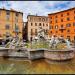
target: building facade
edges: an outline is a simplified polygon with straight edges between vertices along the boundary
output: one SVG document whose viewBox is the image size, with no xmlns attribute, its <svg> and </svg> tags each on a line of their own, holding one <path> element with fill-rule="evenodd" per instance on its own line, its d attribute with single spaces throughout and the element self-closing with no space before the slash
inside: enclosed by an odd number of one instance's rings
<svg viewBox="0 0 75 75">
<path fill-rule="evenodd" d="M 40 27 L 46 31 L 46 33 L 48 33 L 49 27 L 49 18 L 46 16 L 42 16 L 32 15 L 28 15 L 27 18 L 27 24 L 26 22 L 27 32 L 26 30 L 27 34 L 27 37 L 29 41 L 33 40 L 37 35 L 38 31 L 39 31 L 39 27 Z M 49 38 L 48 34 L 47 35 Z"/>
<path fill-rule="evenodd" d="M 23 13 L 21 12 L 16 11 L 12 9 L 11 10 L 7 10 L 3 8 L 4 9 L 0 9 L 0 38 L 3 38 L 1 39 L 6 38 L 10 36 L 14 37 L 18 34 L 20 38 L 22 38 L 22 34 L 23 22 Z"/>
<path fill-rule="evenodd" d="M 61 11 L 56 13 L 48 14 L 48 16 L 50 20 L 49 21 L 49 26 L 50 24 L 49 29 L 49 35 L 52 36 L 54 34 L 58 36 L 63 36 L 61 37 L 67 38 L 72 41 L 75 40 L 75 8 L 72 8 L 67 10 Z"/>
</svg>

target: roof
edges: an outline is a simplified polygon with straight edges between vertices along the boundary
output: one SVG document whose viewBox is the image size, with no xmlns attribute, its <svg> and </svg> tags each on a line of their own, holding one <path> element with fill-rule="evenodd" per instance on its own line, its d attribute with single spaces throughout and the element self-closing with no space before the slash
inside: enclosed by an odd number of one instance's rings
<svg viewBox="0 0 75 75">
<path fill-rule="evenodd" d="M 37 17 L 49 17 L 47 16 L 43 16 L 33 15 L 29 15 L 26 17 L 30 16 Z"/>
<path fill-rule="evenodd" d="M 65 12 L 70 10 L 74 10 L 75 8 L 74 6 L 73 8 L 72 8 L 65 10 L 53 13 L 47 15 L 53 15 L 58 13 Z"/>
<path fill-rule="evenodd" d="M 23 12 L 15 11 L 17 10 L 11 9 L 9 10 L 4 8 L 0 8 L 0 10 L 10 11 L 19 13 L 23 14 Z"/>
</svg>

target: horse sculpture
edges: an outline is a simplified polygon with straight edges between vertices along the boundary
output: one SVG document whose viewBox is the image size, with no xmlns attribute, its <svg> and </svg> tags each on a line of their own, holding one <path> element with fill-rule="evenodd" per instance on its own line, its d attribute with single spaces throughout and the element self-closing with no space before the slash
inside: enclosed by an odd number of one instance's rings
<svg viewBox="0 0 75 75">
<path fill-rule="evenodd" d="M 59 43 L 59 41 L 57 37 L 52 36 L 50 42 L 49 40 L 50 44 L 51 49 L 52 48 L 56 48 L 58 43 Z"/>
<path fill-rule="evenodd" d="M 71 48 L 70 43 L 71 42 L 67 39 L 60 38 L 55 36 L 52 36 L 50 42 L 49 40 L 50 45 L 49 43 L 50 48 L 57 48 L 57 44 L 62 43 L 63 43 L 64 40 L 65 44 L 66 42 L 67 48 Z"/>
</svg>

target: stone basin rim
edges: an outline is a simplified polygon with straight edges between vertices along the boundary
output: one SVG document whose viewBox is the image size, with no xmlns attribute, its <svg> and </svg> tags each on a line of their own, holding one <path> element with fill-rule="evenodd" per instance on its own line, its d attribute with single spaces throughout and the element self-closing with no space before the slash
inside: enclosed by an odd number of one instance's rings
<svg viewBox="0 0 75 75">
<path fill-rule="evenodd" d="M 31 49 L 29 48 L 26 50 L 31 51 L 36 51 L 37 49 L 37 51 L 41 50 L 42 52 L 42 50 L 47 51 L 58 52 L 63 52 L 70 51 L 74 51 L 74 49 L 61 49 L 57 50 L 45 49 L 41 48 L 35 49 Z"/>
<path fill-rule="evenodd" d="M 48 50 L 46 51 L 58 52 L 62 52 L 71 51 L 75 51 L 72 49 L 64 50 L 60 49 L 62 50 Z"/>
</svg>

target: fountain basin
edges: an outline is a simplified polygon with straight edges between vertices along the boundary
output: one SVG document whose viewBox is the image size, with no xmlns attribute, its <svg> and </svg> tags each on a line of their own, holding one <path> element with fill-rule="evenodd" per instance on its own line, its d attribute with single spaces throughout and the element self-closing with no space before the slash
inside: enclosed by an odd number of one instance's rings
<svg viewBox="0 0 75 75">
<path fill-rule="evenodd" d="M 7 56 L 8 56 L 8 50 L 11 50 L 9 48 L 1 47 L 0 48 L 0 57 L 4 56 L 2 57 Z"/>
<path fill-rule="evenodd" d="M 32 60 L 44 58 L 44 49 L 29 49 L 28 54 L 28 59 Z"/>
<path fill-rule="evenodd" d="M 44 53 L 44 57 L 47 59 L 59 61 L 67 60 L 75 58 L 74 57 L 74 50 L 70 49 L 71 50 L 45 50 Z"/>
</svg>

